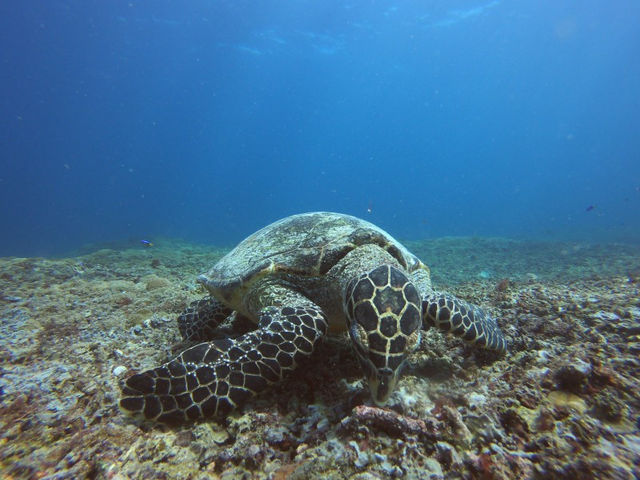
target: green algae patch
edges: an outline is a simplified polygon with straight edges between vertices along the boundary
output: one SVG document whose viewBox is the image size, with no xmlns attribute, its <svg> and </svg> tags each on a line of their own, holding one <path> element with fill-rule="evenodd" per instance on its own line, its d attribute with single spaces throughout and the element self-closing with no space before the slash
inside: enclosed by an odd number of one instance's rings
<svg viewBox="0 0 640 480">
<path fill-rule="evenodd" d="M 160 277 L 156 275 L 150 275 L 144 278 L 140 281 L 145 285 L 145 290 L 152 290 L 170 287 L 171 283 L 168 279 Z"/>
<path fill-rule="evenodd" d="M 549 393 L 547 398 L 552 405 L 557 408 L 570 409 L 582 414 L 587 410 L 587 403 L 582 398 L 575 394 L 563 391 L 554 391 Z"/>
</svg>

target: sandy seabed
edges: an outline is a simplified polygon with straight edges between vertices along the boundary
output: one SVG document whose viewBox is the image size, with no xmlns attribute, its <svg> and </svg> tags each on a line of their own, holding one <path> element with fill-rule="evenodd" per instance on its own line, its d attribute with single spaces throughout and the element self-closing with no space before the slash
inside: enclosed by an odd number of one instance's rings
<svg viewBox="0 0 640 480">
<path fill-rule="evenodd" d="M 512 347 L 504 357 L 489 353 L 432 330 L 425 332 L 420 348 L 413 354 L 387 409 L 373 407 L 346 335 L 327 338 L 309 360 L 284 382 L 271 388 L 226 418 L 173 427 L 139 422 L 124 415 L 117 406 L 121 384 L 127 376 L 166 361 L 181 348 L 175 318 L 188 303 L 205 295 L 194 282 L 196 275 L 207 270 L 225 250 L 166 240 L 151 248 L 102 249 L 68 259 L 0 258 L 0 477 L 4 479 L 129 478 L 143 479 L 268 478 L 276 479 L 413 478 L 436 479 L 639 479 L 640 471 L 640 247 L 627 245 L 586 245 L 571 243 L 533 243 L 487 238 L 447 238 L 406 244 L 431 267 L 435 286 L 489 309 L 497 318 Z"/>
</svg>

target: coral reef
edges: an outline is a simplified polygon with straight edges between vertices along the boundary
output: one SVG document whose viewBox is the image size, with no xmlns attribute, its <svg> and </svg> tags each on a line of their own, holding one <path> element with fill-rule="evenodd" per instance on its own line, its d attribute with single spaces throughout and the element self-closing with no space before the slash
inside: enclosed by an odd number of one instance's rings
<svg viewBox="0 0 640 480">
<path fill-rule="evenodd" d="M 360 479 L 391 478 L 466 479 L 640 478 L 640 247 L 619 245 L 531 244 L 500 239 L 449 239 L 409 243 L 409 247 L 431 266 L 435 283 L 460 297 L 488 307 L 497 317 L 512 346 L 505 357 L 475 349 L 452 337 L 429 330 L 413 355 L 387 408 L 373 407 L 346 335 L 328 338 L 290 378 L 249 402 L 244 409 L 222 419 L 170 428 L 131 420 L 117 409 L 120 381 L 129 374 L 158 364 L 181 348 L 174 318 L 189 302 L 204 295 L 193 280 L 223 254 L 223 250 L 167 241 L 145 249 L 105 249 L 66 259 L 0 258 L 0 477 L 5 478 L 183 478 Z"/>
</svg>

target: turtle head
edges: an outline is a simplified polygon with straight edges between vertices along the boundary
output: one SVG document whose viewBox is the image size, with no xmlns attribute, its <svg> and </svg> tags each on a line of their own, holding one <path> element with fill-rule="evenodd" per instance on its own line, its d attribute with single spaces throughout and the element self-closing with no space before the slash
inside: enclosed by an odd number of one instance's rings
<svg viewBox="0 0 640 480">
<path fill-rule="evenodd" d="M 408 354 L 416 348 L 420 340 L 421 312 L 421 299 L 417 289 L 410 279 L 402 270 L 390 265 L 383 265 L 352 279 L 347 286 L 345 293 L 345 309 L 348 330 L 358 359 L 367 379 L 375 403 L 382 406 L 394 391 L 401 370 Z"/>
</svg>

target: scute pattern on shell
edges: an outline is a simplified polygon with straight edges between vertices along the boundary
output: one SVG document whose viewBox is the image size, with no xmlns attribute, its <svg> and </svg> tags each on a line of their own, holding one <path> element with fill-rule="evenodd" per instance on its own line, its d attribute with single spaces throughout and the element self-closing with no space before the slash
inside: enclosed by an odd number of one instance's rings
<svg viewBox="0 0 640 480">
<path fill-rule="evenodd" d="M 275 271 L 284 271 L 305 276 L 319 276 L 325 273 L 342 258 L 358 246 L 369 244 L 379 245 L 397 259 L 403 267 L 409 268 L 419 261 L 403 246 L 387 233 L 373 224 L 352 216 L 327 212 L 314 212 L 291 216 L 267 226 L 248 237 L 224 257 L 205 275 L 207 282 L 220 289 L 229 290 L 252 281 L 255 277 Z"/>
</svg>

